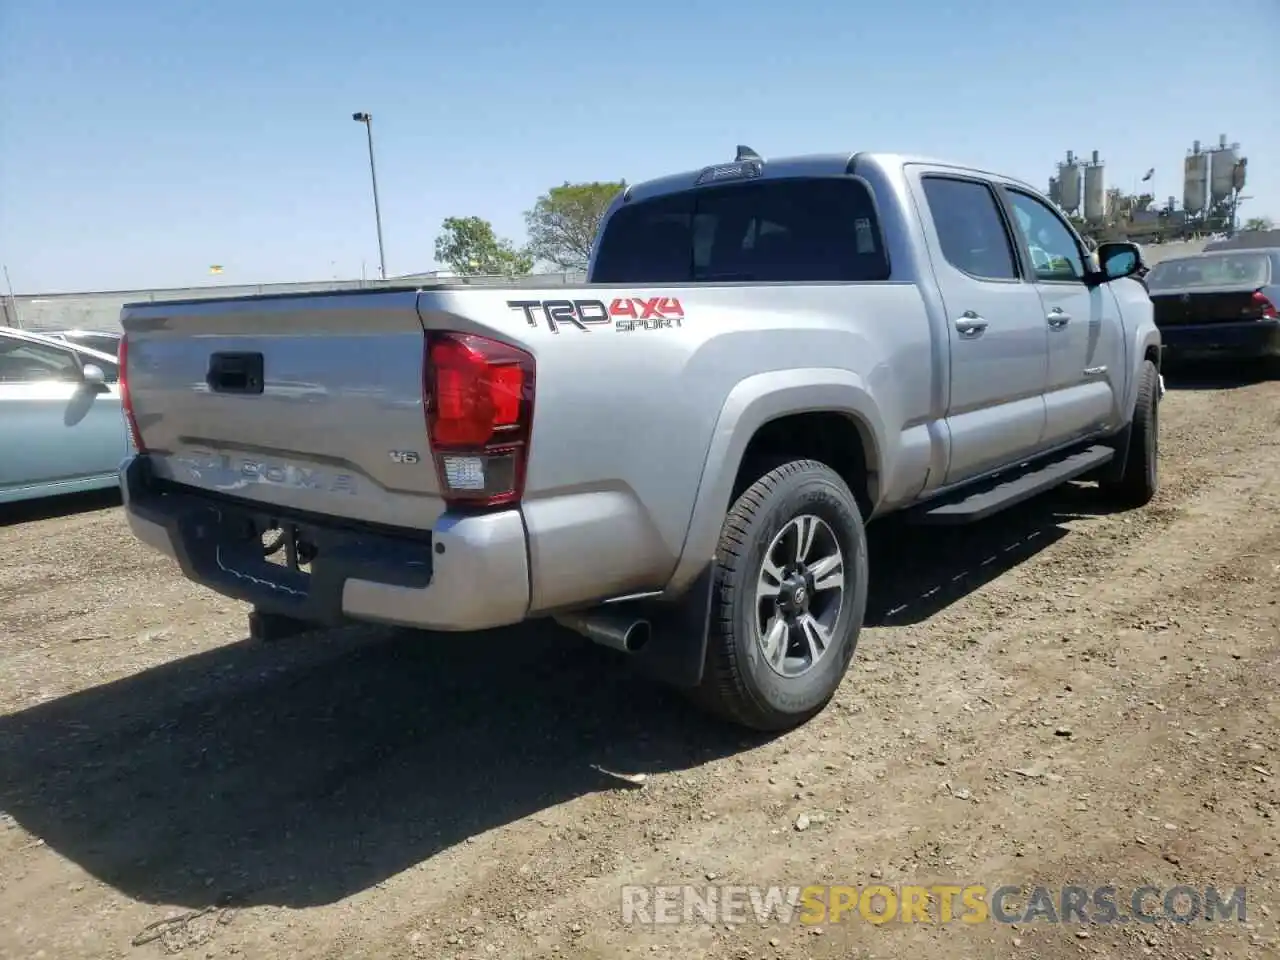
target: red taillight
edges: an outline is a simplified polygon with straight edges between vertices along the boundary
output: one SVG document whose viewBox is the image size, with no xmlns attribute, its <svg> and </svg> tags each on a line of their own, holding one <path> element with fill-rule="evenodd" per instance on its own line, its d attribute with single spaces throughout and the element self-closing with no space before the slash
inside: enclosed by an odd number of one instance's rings
<svg viewBox="0 0 1280 960">
<path fill-rule="evenodd" d="M 129 386 L 128 373 L 128 339 L 125 335 L 120 341 L 118 349 L 118 385 L 122 408 L 130 435 L 131 441 L 137 453 L 146 453 L 133 408 Z"/>
<path fill-rule="evenodd" d="M 424 361 L 424 397 L 428 435 L 446 501 L 487 506 L 516 502 L 522 495 L 532 419 L 535 380 L 533 356 L 510 345 L 469 333 L 428 333 Z"/>
<path fill-rule="evenodd" d="M 1266 319 L 1276 319 L 1280 318 L 1280 312 L 1278 312 L 1276 306 L 1261 290 L 1257 290 L 1252 295 L 1252 300 L 1258 309 L 1260 317 Z"/>
</svg>

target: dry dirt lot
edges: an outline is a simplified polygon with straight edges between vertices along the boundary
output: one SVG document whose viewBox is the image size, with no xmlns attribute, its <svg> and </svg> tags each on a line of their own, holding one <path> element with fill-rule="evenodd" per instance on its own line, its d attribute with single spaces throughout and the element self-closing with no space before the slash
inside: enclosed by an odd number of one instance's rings
<svg viewBox="0 0 1280 960">
<path fill-rule="evenodd" d="M 127 536 L 118 507 L 102 501 L 24 511 L 0 530 L 0 945 L 1 957 L 383 958 L 646 957 L 662 958 L 1263 957 L 1280 953 L 1280 381 L 1172 388 L 1163 407 L 1163 492 L 1148 509 L 1099 515 L 1088 487 L 1069 488 L 974 529 L 937 533 L 873 527 L 874 599 L 855 665 L 831 708 L 803 729 L 769 741 L 719 726 L 619 668 L 611 655 L 546 626 L 455 638 L 355 629 L 262 647 L 244 641 L 245 609 L 193 587 Z M 620 887 L 629 883 L 709 883 L 738 884 L 1112 884 L 1127 892 L 1140 885 L 1246 886 L 1247 919 L 1190 924 L 871 924 L 855 915 L 838 924 L 623 926 Z M 601 771 L 647 775 L 638 786 Z"/>
</svg>

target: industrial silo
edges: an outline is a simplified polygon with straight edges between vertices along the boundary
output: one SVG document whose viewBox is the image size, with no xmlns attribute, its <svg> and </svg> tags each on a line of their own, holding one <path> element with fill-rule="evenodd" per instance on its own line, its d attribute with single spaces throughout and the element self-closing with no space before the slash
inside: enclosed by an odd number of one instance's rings
<svg viewBox="0 0 1280 960">
<path fill-rule="evenodd" d="M 1048 183 L 1048 199 L 1053 203 L 1057 205 L 1061 205 L 1061 193 L 1059 180 L 1055 177 L 1050 177 Z"/>
<path fill-rule="evenodd" d="M 1228 144 L 1226 135 L 1222 135 L 1217 148 L 1210 153 L 1209 191 L 1210 203 L 1215 206 L 1229 199 L 1233 191 L 1233 173 L 1239 157 L 1239 144 Z"/>
<path fill-rule="evenodd" d="M 1209 155 L 1201 151 L 1198 139 L 1184 161 L 1184 188 L 1183 207 L 1187 214 L 1197 215 L 1203 212 L 1206 206 L 1209 174 Z"/>
<path fill-rule="evenodd" d="M 1090 161 L 1084 165 L 1084 218 L 1090 222 L 1100 222 L 1105 220 L 1107 211 L 1107 199 L 1104 174 L 1104 163 L 1100 161 L 1098 151 L 1094 150 Z"/>
<path fill-rule="evenodd" d="M 1247 176 L 1247 158 L 1241 156 L 1235 166 L 1232 177 L 1234 190 L 1238 192 L 1243 191 L 1246 184 Z"/>
<path fill-rule="evenodd" d="M 1059 174 L 1060 206 L 1068 214 L 1075 214 L 1080 209 L 1081 185 L 1080 163 L 1075 159 L 1073 151 L 1066 151 L 1066 162 L 1059 165 Z"/>
</svg>

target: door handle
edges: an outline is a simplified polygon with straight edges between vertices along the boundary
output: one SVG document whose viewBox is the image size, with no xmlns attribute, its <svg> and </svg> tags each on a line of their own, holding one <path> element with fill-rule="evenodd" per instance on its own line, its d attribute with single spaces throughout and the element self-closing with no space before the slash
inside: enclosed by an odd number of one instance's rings
<svg viewBox="0 0 1280 960">
<path fill-rule="evenodd" d="M 963 316 L 955 320 L 955 327 L 962 338 L 972 339 L 981 335 L 988 325 L 987 321 L 972 311 L 966 311 Z"/>
<path fill-rule="evenodd" d="M 1065 313 L 1061 308 L 1055 308 L 1047 315 L 1047 319 L 1050 326 L 1057 328 L 1065 326 L 1071 319 L 1070 315 Z"/>
</svg>

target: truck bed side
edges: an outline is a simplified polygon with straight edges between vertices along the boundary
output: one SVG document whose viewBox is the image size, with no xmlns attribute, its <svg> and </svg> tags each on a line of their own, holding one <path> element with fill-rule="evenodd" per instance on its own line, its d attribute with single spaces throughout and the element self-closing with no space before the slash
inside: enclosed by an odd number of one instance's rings
<svg viewBox="0 0 1280 960">
<path fill-rule="evenodd" d="M 904 498 L 917 492 L 930 466 L 934 378 L 928 373 L 933 340 L 921 293 L 914 284 L 735 284 L 648 288 L 602 285 L 576 289 L 425 291 L 418 301 L 425 329 L 460 330 L 506 340 L 534 354 L 538 380 L 530 458 L 522 509 L 529 534 L 532 604 L 535 613 L 611 595 L 665 588 L 684 549 L 700 486 L 724 465 L 707 461 L 716 436 L 741 430 L 753 419 L 813 410 L 842 411 L 865 427 L 888 473 L 880 479 L 886 496 Z M 591 323 L 551 322 L 567 305 Z M 630 314 L 663 304 L 668 308 L 642 324 Z"/>
</svg>

